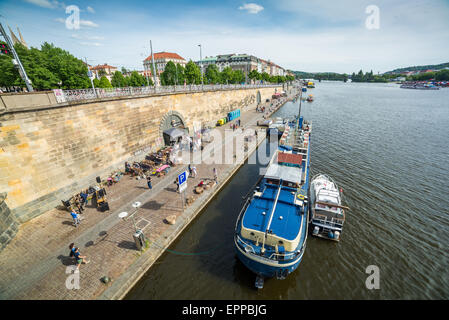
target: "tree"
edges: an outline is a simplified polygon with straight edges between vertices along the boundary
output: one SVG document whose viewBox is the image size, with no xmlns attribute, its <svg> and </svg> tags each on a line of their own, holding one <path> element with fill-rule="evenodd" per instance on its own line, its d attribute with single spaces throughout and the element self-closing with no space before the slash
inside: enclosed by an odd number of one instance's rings
<svg viewBox="0 0 449 320">
<path fill-rule="evenodd" d="M 147 82 L 144 76 L 140 75 L 137 71 L 132 71 L 130 76 L 129 76 L 127 80 L 128 82 L 128 86 L 135 87 L 145 86 L 147 83 Z"/>
<path fill-rule="evenodd" d="M 68 89 L 78 89 L 90 87 L 90 81 L 87 75 L 88 68 L 82 60 L 78 59 L 66 51 L 51 44 L 45 42 L 41 47 L 42 57 L 42 63 L 44 63 L 45 68 L 55 75 L 57 79 L 61 82 L 61 88 Z M 45 89 L 50 89 L 53 87 L 49 87 Z M 34 84 L 33 78 L 32 80 Z"/>
<path fill-rule="evenodd" d="M 232 72 L 232 83 L 235 84 L 243 83 L 245 81 L 245 77 L 244 73 L 240 70 L 236 70 Z"/>
<path fill-rule="evenodd" d="M 270 76 L 267 72 L 263 72 L 262 75 L 262 80 L 265 82 L 269 82 L 270 80 Z"/>
<path fill-rule="evenodd" d="M 179 85 L 183 85 L 185 80 L 185 68 L 178 63 L 176 64 L 177 76 L 177 80 L 176 84 Z"/>
<path fill-rule="evenodd" d="M 164 85 L 175 85 L 175 84 L 177 81 L 177 68 L 173 62 L 171 61 L 169 61 L 166 65 L 164 71 L 161 75 L 161 84 Z"/>
<path fill-rule="evenodd" d="M 100 86 L 100 80 L 96 78 L 94 80 L 93 78 L 93 83 L 95 88 L 99 88 Z"/>
<path fill-rule="evenodd" d="M 220 83 L 220 73 L 217 66 L 214 64 L 210 64 L 206 69 L 205 75 L 207 83 L 209 84 L 213 84 Z"/>
<path fill-rule="evenodd" d="M 127 85 L 127 83 L 126 79 L 120 71 L 115 71 L 115 72 L 112 77 L 111 81 L 111 85 L 114 87 L 126 87 Z"/>
<path fill-rule="evenodd" d="M 228 66 L 229 67 L 225 67 L 220 74 L 221 81 L 223 84 L 227 84 L 232 83 L 233 77 L 233 72 L 232 68 Z"/>
<path fill-rule="evenodd" d="M 102 76 L 99 81 L 98 87 L 101 88 L 112 88 L 112 86 L 110 82 L 106 76 Z"/>
<path fill-rule="evenodd" d="M 254 81 L 259 79 L 260 77 L 260 75 L 258 71 L 256 70 L 252 70 L 248 75 L 249 78 Z"/>
<path fill-rule="evenodd" d="M 445 69 L 440 71 L 435 74 L 435 80 L 438 81 L 449 81 L 449 69 Z"/>
<path fill-rule="evenodd" d="M 185 77 L 188 85 L 189 84 L 201 84 L 201 71 L 199 67 L 192 61 L 191 60 L 186 64 L 185 71 Z"/>
</svg>

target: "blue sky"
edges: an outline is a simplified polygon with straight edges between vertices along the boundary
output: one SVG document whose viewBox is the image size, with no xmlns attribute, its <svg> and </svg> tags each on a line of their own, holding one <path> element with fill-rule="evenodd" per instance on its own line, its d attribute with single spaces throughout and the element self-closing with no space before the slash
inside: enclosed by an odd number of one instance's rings
<svg viewBox="0 0 449 320">
<path fill-rule="evenodd" d="M 342 0 L 338 1 L 320 0 L 237 1 L 233 0 L 211 1 L 132 1 L 22 0 L 0 0 L 0 21 L 14 30 L 19 27 L 29 46 L 38 47 L 45 41 L 50 42 L 95 65 L 105 63 L 120 67 L 142 70 L 142 59 L 149 55 L 149 41 L 152 40 L 154 52 L 165 51 L 175 52 L 187 59 L 199 60 L 199 49 L 198 44 L 202 44 L 203 57 L 228 53 L 247 53 L 273 61 L 287 69 L 309 71 L 328 71 L 352 73 L 361 69 L 383 72 L 399 67 L 449 62 L 449 0 Z M 64 22 L 68 16 L 65 9 L 69 5 L 79 6 L 81 25 L 79 30 L 68 30 Z M 365 21 L 371 15 L 365 11 L 368 5 L 376 5 L 379 9 L 379 29 L 366 29 Z"/>
</svg>

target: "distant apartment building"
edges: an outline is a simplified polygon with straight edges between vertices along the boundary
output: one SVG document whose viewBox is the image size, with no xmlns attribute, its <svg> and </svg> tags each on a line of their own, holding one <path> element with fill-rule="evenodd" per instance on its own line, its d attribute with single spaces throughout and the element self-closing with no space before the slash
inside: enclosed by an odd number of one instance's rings
<svg viewBox="0 0 449 320">
<path fill-rule="evenodd" d="M 98 65 L 93 67 L 89 67 L 90 70 L 95 78 L 99 79 L 104 75 L 110 81 L 111 81 L 113 73 L 116 71 L 117 71 L 117 67 L 111 66 L 106 63 L 102 65 Z"/>
<path fill-rule="evenodd" d="M 230 67 L 234 70 L 241 70 L 246 77 L 251 71 L 256 70 L 260 73 L 266 72 L 271 76 L 286 75 L 285 69 L 269 61 L 264 60 L 256 57 L 252 55 L 242 54 L 227 54 L 223 55 L 218 55 L 215 57 L 207 57 L 200 61 L 194 62 L 199 66 L 203 66 L 204 72 L 210 64 L 215 64 L 220 72 L 226 67 Z"/>
<path fill-rule="evenodd" d="M 185 59 L 176 53 L 166 52 L 159 52 L 153 54 L 154 58 L 154 63 L 156 71 L 156 84 L 160 86 L 160 79 L 159 81 L 160 75 L 165 70 L 166 64 L 171 60 L 175 65 L 179 63 L 183 67 L 185 67 L 187 63 Z M 146 72 L 147 70 L 152 77 L 151 71 L 153 66 L 152 56 L 150 54 L 143 62 L 144 68 Z"/>
</svg>

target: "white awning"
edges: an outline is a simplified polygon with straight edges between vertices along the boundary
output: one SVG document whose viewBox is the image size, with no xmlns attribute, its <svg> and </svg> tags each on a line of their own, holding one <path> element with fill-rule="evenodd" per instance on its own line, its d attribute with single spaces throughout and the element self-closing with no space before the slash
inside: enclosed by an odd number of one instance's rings
<svg viewBox="0 0 449 320">
<path fill-rule="evenodd" d="M 265 175 L 265 178 L 281 180 L 294 183 L 301 184 L 302 176 L 302 169 L 297 167 L 282 166 L 274 163 L 269 166 Z"/>
</svg>

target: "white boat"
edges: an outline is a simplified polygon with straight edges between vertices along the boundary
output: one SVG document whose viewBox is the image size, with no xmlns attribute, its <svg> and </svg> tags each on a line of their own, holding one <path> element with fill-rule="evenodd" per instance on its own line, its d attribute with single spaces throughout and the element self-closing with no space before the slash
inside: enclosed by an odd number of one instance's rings
<svg viewBox="0 0 449 320">
<path fill-rule="evenodd" d="M 319 237 L 336 241 L 340 240 L 344 222 L 345 222 L 345 209 L 350 209 L 342 205 L 340 190 L 338 188 L 337 184 L 329 177 L 320 173 L 311 180 L 311 200 L 312 204 L 311 209 L 311 223 L 312 235 Z"/>
</svg>

